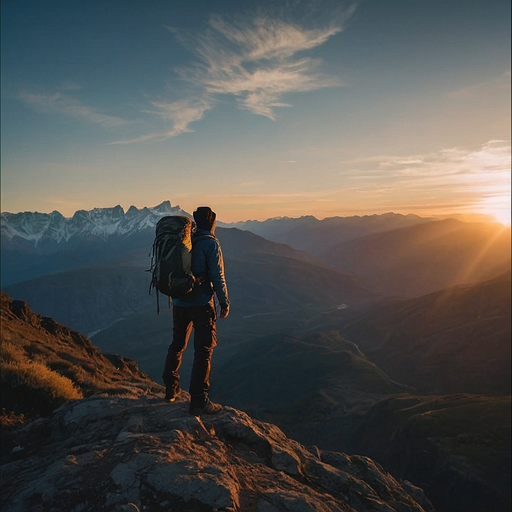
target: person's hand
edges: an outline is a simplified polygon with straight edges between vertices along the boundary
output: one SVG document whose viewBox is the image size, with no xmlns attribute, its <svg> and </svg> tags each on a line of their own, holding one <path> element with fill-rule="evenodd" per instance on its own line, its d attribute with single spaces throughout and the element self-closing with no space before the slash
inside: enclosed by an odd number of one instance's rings
<svg viewBox="0 0 512 512">
<path fill-rule="evenodd" d="M 229 305 L 221 305 L 220 314 L 220 318 L 222 319 L 227 318 L 227 317 L 229 314 Z"/>
</svg>

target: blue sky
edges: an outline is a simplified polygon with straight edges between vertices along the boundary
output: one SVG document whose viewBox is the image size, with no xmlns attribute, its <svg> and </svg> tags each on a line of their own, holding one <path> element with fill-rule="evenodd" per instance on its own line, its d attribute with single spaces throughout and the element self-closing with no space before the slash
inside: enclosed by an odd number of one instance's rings
<svg viewBox="0 0 512 512">
<path fill-rule="evenodd" d="M 69 217 L 78 209 L 115 206 L 154 206 L 167 199 L 189 211 L 202 204 L 212 205 L 223 222 L 279 216 L 342 216 L 394 212 L 427 215 L 474 212 L 492 214 L 501 220 L 510 219 L 510 0 L 364 0 L 360 2 L 320 0 L 298 1 L 102 0 L 3 0 L 1 4 L 1 159 L 2 211 L 59 211 Z"/>
</svg>

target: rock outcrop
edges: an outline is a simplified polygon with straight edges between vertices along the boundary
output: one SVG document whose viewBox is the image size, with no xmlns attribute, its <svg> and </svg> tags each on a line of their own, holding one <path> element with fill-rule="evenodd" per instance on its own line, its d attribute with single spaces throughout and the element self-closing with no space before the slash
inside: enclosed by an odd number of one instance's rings
<svg viewBox="0 0 512 512">
<path fill-rule="evenodd" d="M 188 414 L 188 395 L 183 392 L 179 400 L 169 405 L 156 395 L 133 397 L 94 397 L 66 402 L 48 418 L 41 418 L 5 435 L 2 450 L 2 494 L 1 509 L 6 512 L 64 511 L 68 512 L 101 511 L 214 511 L 267 512 L 290 511 L 296 512 L 369 511 L 381 512 L 433 511 L 433 507 L 420 489 L 405 481 L 399 482 L 368 457 L 319 450 L 315 447 L 308 448 L 287 437 L 274 425 L 252 419 L 242 412 L 227 406 L 216 416 L 195 417 Z"/>
</svg>

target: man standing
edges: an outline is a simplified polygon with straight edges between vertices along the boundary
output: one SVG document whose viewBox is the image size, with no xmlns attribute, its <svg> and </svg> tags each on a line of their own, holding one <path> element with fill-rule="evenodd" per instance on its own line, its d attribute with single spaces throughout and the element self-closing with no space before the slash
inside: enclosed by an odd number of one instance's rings
<svg viewBox="0 0 512 512">
<path fill-rule="evenodd" d="M 166 387 L 165 401 L 174 401 L 180 392 L 179 375 L 178 371 L 193 328 L 194 328 L 194 358 L 189 390 L 191 397 L 189 413 L 193 415 L 214 414 L 220 411 L 222 407 L 209 399 L 211 361 L 213 349 L 217 344 L 215 294 L 220 305 L 220 318 L 227 318 L 230 304 L 224 272 L 224 263 L 220 243 L 214 235 L 216 223 L 216 214 L 209 207 L 203 206 L 197 208 L 193 213 L 196 229 L 192 236 L 192 273 L 201 280 L 201 284 L 195 287 L 192 292 L 182 297 L 173 299 L 173 338 L 168 350 L 163 373 L 163 380 Z"/>
</svg>

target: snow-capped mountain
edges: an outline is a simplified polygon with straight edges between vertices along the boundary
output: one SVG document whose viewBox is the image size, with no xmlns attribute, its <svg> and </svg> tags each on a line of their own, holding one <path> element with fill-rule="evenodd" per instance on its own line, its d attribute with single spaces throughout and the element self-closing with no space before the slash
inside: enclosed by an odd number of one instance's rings
<svg viewBox="0 0 512 512">
<path fill-rule="evenodd" d="M 141 209 L 132 206 L 126 211 L 119 205 L 112 208 L 96 208 L 89 211 L 79 210 L 70 218 L 65 218 L 58 210 L 48 214 L 35 212 L 1 213 L 1 234 L 3 242 L 9 242 L 17 237 L 21 239 L 32 243 L 36 246 L 43 242 L 66 242 L 75 237 L 97 237 L 105 240 L 112 236 L 124 237 L 155 226 L 158 220 L 165 215 L 190 215 L 178 206 L 171 206 L 170 201 L 164 201 L 158 206 L 151 208 L 145 207 Z"/>
</svg>

